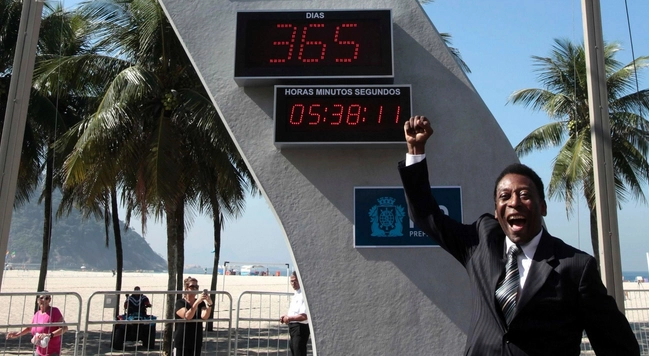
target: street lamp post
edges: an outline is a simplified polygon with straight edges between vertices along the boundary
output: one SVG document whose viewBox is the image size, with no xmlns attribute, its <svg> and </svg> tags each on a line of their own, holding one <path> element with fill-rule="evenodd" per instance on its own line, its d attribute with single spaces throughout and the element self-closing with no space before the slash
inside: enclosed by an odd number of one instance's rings
<svg viewBox="0 0 649 356">
<path fill-rule="evenodd" d="M 582 8 L 586 57 L 588 93 L 594 172 L 594 182 L 596 197 L 596 205 L 599 251 L 600 272 L 609 294 L 614 297 L 619 309 L 624 313 L 624 294 L 622 282 L 621 262 L 619 246 L 619 238 L 612 153 L 611 145 L 610 122 L 608 112 L 608 98 L 606 86 L 606 76 L 604 60 L 604 48 L 600 5 L 598 0 L 582 0 Z"/>
<path fill-rule="evenodd" d="M 43 6 L 43 2 L 32 0 L 23 0 L 23 4 L 13 65 L 2 137 L 0 141 L 0 249 L 0 267 L 5 266 L 5 251 L 7 250 L 20 161 L 27 114 L 38 39 Z M 1 287 L 4 268 L 0 268 L 0 285 Z"/>
</svg>

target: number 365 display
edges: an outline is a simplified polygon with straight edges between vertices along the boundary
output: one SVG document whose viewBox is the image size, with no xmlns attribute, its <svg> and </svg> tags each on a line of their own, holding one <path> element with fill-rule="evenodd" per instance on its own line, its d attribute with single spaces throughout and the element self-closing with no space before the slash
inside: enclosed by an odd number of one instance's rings
<svg viewBox="0 0 649 356">
<path fill-rule="evenodd" d="M 238 12 L 235 57 L 235 79 L 241 85 L 279 79 L 292 79 L 345 78 L 345 83 L 354 78 L 362 78 L 365 83 L 368 79 L 373 82 L 390 83 L 393 78 L 391 10 L 354 10 L 352 11 L 298 11 L 266 12 Z"/>
</svg>

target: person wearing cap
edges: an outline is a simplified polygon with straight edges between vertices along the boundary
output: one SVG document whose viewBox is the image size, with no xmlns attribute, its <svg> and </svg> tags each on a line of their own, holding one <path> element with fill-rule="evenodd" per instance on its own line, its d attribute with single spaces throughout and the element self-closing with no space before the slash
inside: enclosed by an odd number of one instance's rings
<svg viewBox="0 0 649 356">
<path fill-rule="evenodd" d="M 137 286 L 134 289 L 134 293 L 130 295 L 124 303 L 125 310 L 128 316 L 135 316 L 140 317 L 147 316 L 146 308 L 151 307 L 151 303 L 147 297 L 139 292 L 141 287 Z"/>
<path fill-rule="evenodd" d="M 34 354 L 36 356 L 59 356 L 61 352 L 61 335 L 67 331 L 67 326 L 49 326 L 46 324 L 57 323 L 66 323 L 59 309 L 51 306 L 52 298 L 50 294 L 45 293 L 38 296 L 38 302 L 39 307 L 32 319 L 32 324 L 40 324 L 39 326 L 31 327 L 27 327 L 18 332 L 11 332 L 7 334 L 7 339 L 14 339 L 30 333 L 33 335 L 32 342 L 36 347 Z"/>
</svg>

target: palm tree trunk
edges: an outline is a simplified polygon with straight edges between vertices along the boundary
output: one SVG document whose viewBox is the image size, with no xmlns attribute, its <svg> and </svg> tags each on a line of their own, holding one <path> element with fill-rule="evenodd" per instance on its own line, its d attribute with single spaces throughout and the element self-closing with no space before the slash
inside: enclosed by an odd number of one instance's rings
<svg viewBox="0 0 649 356">
<path fill-rule="evenodd" d="M 175 216 L 174 207 L 168 207 L 165 212 L 167 223 L 167 251 L 168 273 L 168 290 L 170 291 L 177 290 L 176 285 L 176 277 L 177 273 L 176 268 L 176 258 L 177 260 L 176 250 L 177 240 L 175 234 L 176 229 L 175 226 L 176 221 Z M 173 331 L 173 323 L 166 323 L 164 327 L 163 336 L 163 352 L 166 356 L 171 354 Z M 174 319 L 176 295 L 168 294 L 167 297 L 165 316 L 166 319 Z"/>
<path fill-rule="evenodd" d="M 52 151 L 48 150 L 46 162 L 46 172 L 44 192 L 43 191 L 44 199 L 44 214 L 43 237 L 43 247 L 38 284 L 37 289 L 39 292 L 45 290 L 45 282 L 47 274 L 50 248 L 51 244 L 52 222 L 52 204 L 53 170 L 53 160 Z"/>
<path fill-rule="evenodd" d="M 184 290 L 184 274 L 183 276 L 184 270 L 184 201 L 182 200 L 177 203 L 174 219 L 175 221 L 176 253 L 176 290 Z"/>
<path fill-rule="evenodd" d="M 112 212 L 112 221 L 114 236 L 116 259 L 116 270 L 117 270 L 115 291 L 121 291 L 122 285 L 123 263 L 123 250 L 119 220 L 119 214 L 118 209 L 116 188 L 113 186 L 110 191 L 111 208 Z M 117 297 L 117 304 L 118 306 L 115 311 L 117 318 L 120 308 L 120 295 L 118 292 Z"/>
<path fill-rule="evenodd" d="M 214 243 L 214 250 L 213 267 L 212 278 L 210 286 L 210 290 L 214 291 L 217 289 L 218 269 L 218 264 L 220 257 L 221 235 L 221 218 L 220 214 L 217 209 L 214 214 L 213 217 Z M 208 331 L 213 331 L 213 322 L 208 322 L 206 327 Z M 210 319 L 213 319 L 214 315 L 214 308 L 211 309 L 210 315 Z M 216 293 L 211 296 L 213 303 L 216 301 Z"/>
</svg>

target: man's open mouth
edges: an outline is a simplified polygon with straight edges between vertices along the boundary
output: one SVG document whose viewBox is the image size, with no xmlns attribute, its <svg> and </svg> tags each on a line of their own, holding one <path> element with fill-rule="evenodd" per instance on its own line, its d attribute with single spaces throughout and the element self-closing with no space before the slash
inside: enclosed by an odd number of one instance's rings
<svg viewBox="0 0 649 356">
<path fill-rule="evenodd" d="M 524 216 L 520 215 L 510 215 L 507 219 L 507 221 L 510 226 L 513 230 L 519 230 L 523 228 L 526 222 L 526 218 Z"/>
</svg>

